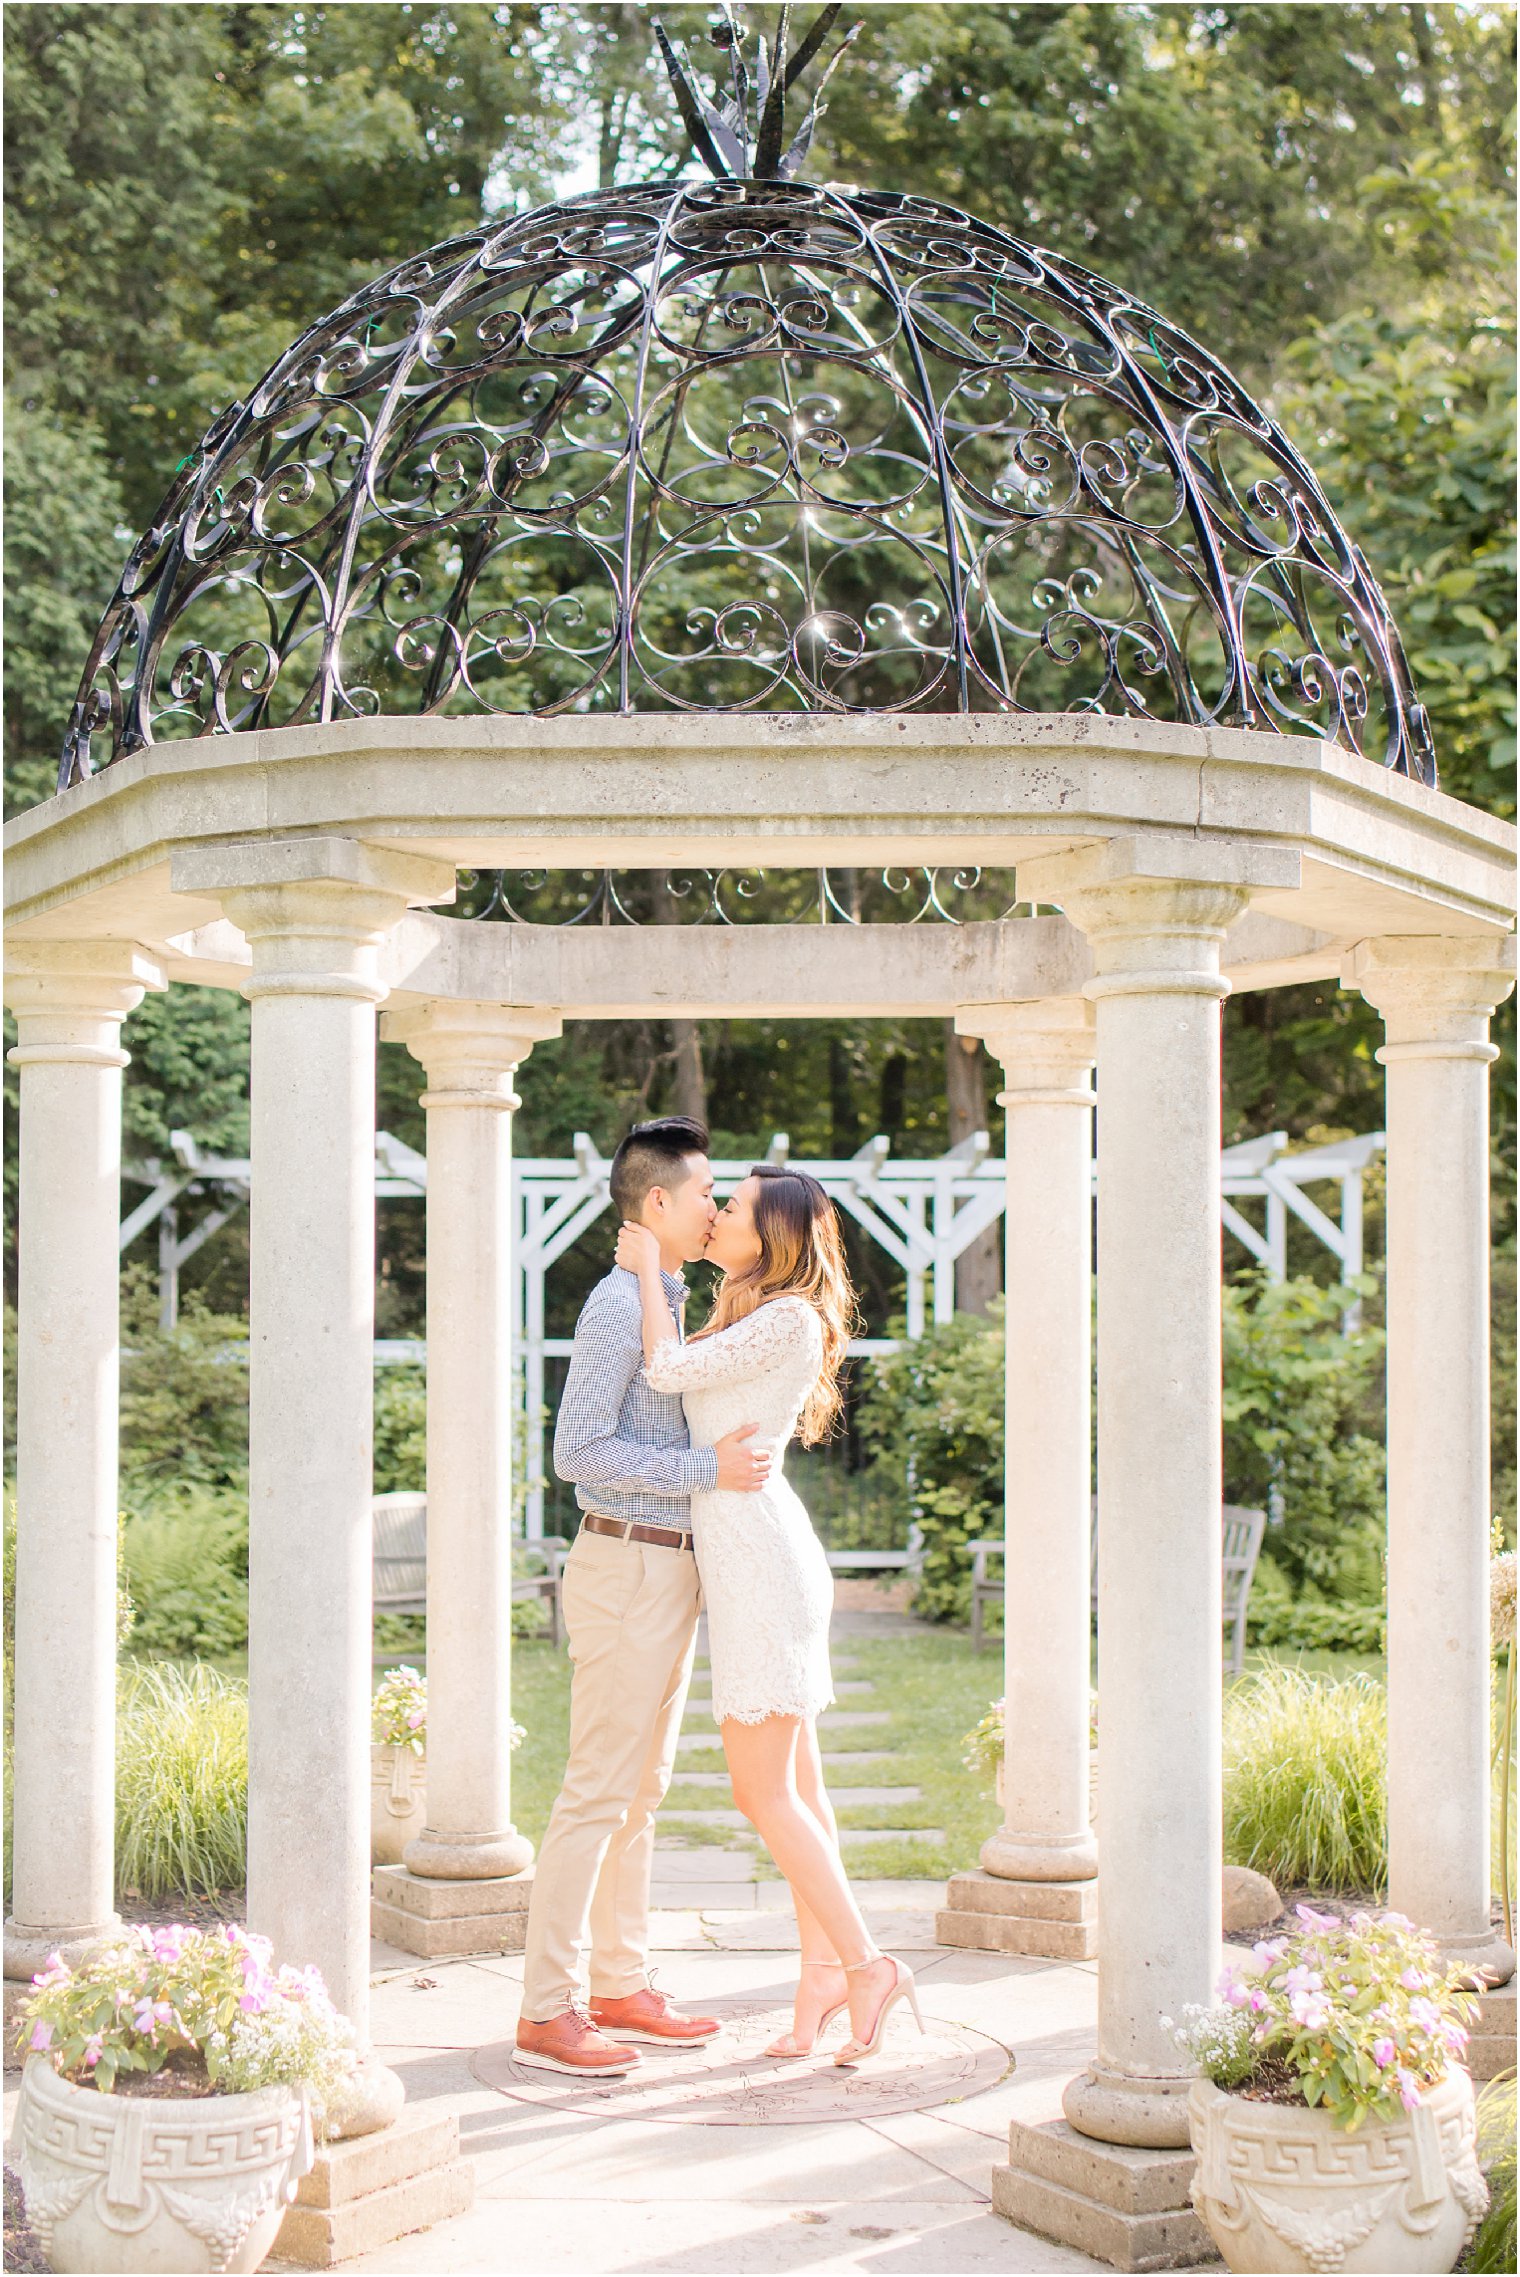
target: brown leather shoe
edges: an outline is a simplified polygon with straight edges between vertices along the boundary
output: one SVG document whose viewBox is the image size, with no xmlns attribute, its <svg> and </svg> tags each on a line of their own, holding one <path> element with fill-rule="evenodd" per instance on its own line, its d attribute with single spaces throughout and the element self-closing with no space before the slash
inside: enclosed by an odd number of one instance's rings
<svg viewBox="0 0 1520 2277">
<path fill-rule="evenodd" d="M 666 1994 L 647 1987 L 632 1995 L 617 1998 L 591 1997 L 590 2013 L 593 2024 L 623 2040 L 640 2040 L 669 2044 L 693 2044 L 709 2040 L 720 2031 L 719 2019 L 702 2017 L 688 2017 L 675 2010 Z"/>
<path fill-rule="evenodd" d="M 583 2007 L 576 2003 L 545 2023 L 520 2019 L 516 2036 L 516 2059 L 519 2063 L 584 2077 L 618 2077 L 641 2066 L 641 2058 L 633 2048 L 622 2046 L 601 2032 Z"/>
</svg>

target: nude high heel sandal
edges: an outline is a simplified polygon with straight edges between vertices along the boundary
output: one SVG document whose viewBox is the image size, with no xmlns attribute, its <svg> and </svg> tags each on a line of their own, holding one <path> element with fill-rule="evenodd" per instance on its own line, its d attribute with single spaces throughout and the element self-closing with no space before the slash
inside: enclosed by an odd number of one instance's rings
<svg viewBox="0 0 1520 2277">
<path fill-rule="evenodd" d="M 861 2041 L 851 2038 L 833 2059 L 837 2066 L 852 2065 L 878 2052 L 881 2046 L 885 2024 L 892 2008 L 903 1999 L 908 2000 L 921 2033 L 927 2031 L 920 2012 L 913 1973 L 894 1956 L 892 1962 L 894 1973 L 893 1985 L 885 1994 L 876 2014 L 868 2039 Z M 869 1968 L 886 1956 L 876 1953 L 855 1964 L 844 1964 L 847 1972 Z"/>
<path fill-rule="evenodd" d="M 801 2044 L 795 2032 L 787 2032 L 767 2046 L 763 2052 L 766 2056 L 780 2060 L 799 2060 L 812 2054 L 818 2042 L 835 2018 L 847 2009 L 848 2003 L 846 1999 L 835 2002 L 820 2017 L 812 2038 L 805 2045 Z M 824 1968 L 833 1969 L 843 1965 L 832 1962 L 816 1962 L 802 1961 L 802 1970 Z"/>
</svg>

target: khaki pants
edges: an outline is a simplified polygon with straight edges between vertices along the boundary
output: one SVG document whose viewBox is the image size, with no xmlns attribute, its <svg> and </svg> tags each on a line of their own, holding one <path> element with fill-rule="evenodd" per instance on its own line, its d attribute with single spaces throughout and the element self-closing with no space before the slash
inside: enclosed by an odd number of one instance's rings
<svg viewBox="0 0 1520 2277">
<path fill-rule="evenodd" d="M 623 1998 L 647 1984 L 648 1911 L 656 1813 L 669 1787 L 694 1652 L 700 1596 L 695 1558 L 690 1551 L 632 1542 L 581 1530 L 565 1563 L 562 1603 L 573 1669 L 567 1770 L 538 1856 L 527 1928 L 522 2016 L 546 2023 L 582 1991 L 585 1949 L 590 1944 L 590 1992 L 598 1997 Z"/>
</svg>

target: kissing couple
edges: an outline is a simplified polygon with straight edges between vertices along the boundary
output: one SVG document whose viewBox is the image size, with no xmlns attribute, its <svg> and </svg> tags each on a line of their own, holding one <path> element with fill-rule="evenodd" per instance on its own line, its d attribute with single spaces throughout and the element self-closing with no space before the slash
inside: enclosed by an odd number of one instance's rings
<svg viewBox="0 0 1520 2277">
<path fill-rule="evenodd" d="M 854 1306 L 835 1210 L 818 1181 L 796 1170 L 758 1165 L 718 1211 L 704 1125 L 682 1117 L 639 1124 L 616 1150 L 609 1177 L 620 1228 L 614 1269 L 591 1292 L 578 1323 L 553 1445 L 556 1473 L 574 1486 L 582 1520 L 563 1572 L 563 1612 L 573 1668 L 569 1759 L 538 1858 L 528 1920 L 517 2062 L 588 2077 L 622 2076 L 641 2063 L 633 2040 L 680 2046 L 711 2041 L 719 2022 L 684 2014 L 650 1984 L 648 1915 L 656 1814 L 670 1784 L 702 1607 L 708 1614 L 712 1699 L 737 1807 L 755 1827 L 791 1890 L 802 1953 L 792 2028 L 764 2052 L 777 2060 L 809 2057 L 832 2020 L 847 2008 L 851 2033 L 833 2060 L 854 2065 L 878 2052 L 891 2008 L 906 1998 L 919 2015 L 911 1971 L 874 1946 L 845 1873 L 819 1752 L 817 1716 L 834 1699 L 827 1642 L 834 1586 L 826 1555 L 781 1467 L 787 1442 L 818 1443 L 835 1417 Z M 710 1261 L 722 1275 L 709 1323 L 688 1342 L 683 1335 L 684 1265 Z M 589 1946 L 589 2002 L 581 1972 Z"/>
</svg>

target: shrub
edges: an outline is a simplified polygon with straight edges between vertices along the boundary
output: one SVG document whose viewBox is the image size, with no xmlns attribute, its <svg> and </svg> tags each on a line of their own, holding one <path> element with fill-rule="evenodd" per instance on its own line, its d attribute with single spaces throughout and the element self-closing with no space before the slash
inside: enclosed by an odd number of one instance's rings
<svg viewBox="0 0 1520 2277">
<path fill-rule="evenodd" d="M 970 1565 L 962 1545 L 1003 1529 L 1004 1335 L 1001 1299 L 985 1316 L 961 1315 L 875 1361 L 857 1420 L 863 1441 L 872 1453 L 874 1477 L 887 1480 L 901 1501 L 903 1520 L 916 1520 L 924 1533 L 924 1560 L 913 1609 L 937 1622 L 970 1618 Z"/>
<path fill-rule="evenodd" d="M 1386 1469 L 1381 1407 L 1383 1332 L 1369 1328 L 1349 1337 L 1340 1330 L 1341 1313 L 1352 1292 L 1299 1277 L 1276 1283 L 1257 1277 L 1223 1289 L 1223 1448 L 1226 1501 L 1269 1509 L 1275 1490 L 1280 1494 L 1284 1522 L 1271 1533 L 1272 1556 L 1296 1591 L 1307 1583 L 1332 1595 L 1371 1604 L 1381 1601 Z"/>
<path fill-rule="evenodd" d="M 165 1333 L 156 1324 L 156 1293 L 142 1266 L 135 1266 L 123 1275 L 123 1350 L 120 1399 L 122 1500 L 130 1507 L 152 1498 L 164 1484 L 193 1483 L 215 1488 L 246 1489 L 248 1455 L 248 1325 L 241 1317 L 213 1314 L 193 1295 L 186 1298 L 177 1328 Z"/>
<path fill-rule="evenodd" d="M 1317 1591 L 1373 1609 L 1341 1634 L 1323 1617 L 1308 1619 L 1301 1637 L 1286 1629 L 1270 1641 L 1339 1644 L 1375 1651 L 1381 1601 L 1385 1458 L 1381 1437 L 1381 1333 L 1370 1329 L 1350 1338 L 1340 1331 L 1341 1311 L 1353 1293 L 1300 1278 L 1276 1284 L 1257 1279 L 1224 1290 L 1224 1490 L 1229 1502 L 1267 1509 L 1280 1490 L 1285 1522 L 1271 1532 L 1272 1555 L 1288 1596 Z M 1003 1529 L 1004 1331 L 1000 1304 L 984 1317 L 961 1315 L 872 1362 L 856 1422 L 873 1459 L 868 1481 L 886 1509 L 896 1503 L 900 1532 L 915 1519 L 926 1538 L 924 1572 L 914 1609 L 931 1620 L 968 1619 L 971 1573 L 963 1544 Z"/>
<path fill-rule="evenodd" d="M 122 1559 L 134 1614 L 133 1643 L 146 1656 L 221 1658 L 246 1646 L 248 1631 L 248 1516 L 245 1496 L 189 1483 L 177 1489 L 164 1488 L 145 1506 L 124 1513 Z"/>
<path fill-rule="evenodd" d="M 1517 2101 L 1515 2073 L 1489 2083 L 1481 2092 L 1478 2104 L 1478 2152 L 1490 2193 L 1490 2206 L 1472 2241 L 1466 2265 L 1473 2272 L 1513 2273 L 1517 2266 L 1517 2164 L 1516 2141 Z"/>
<path fill-rule="evenodd" d="M 426 1379 L 423 1367 L 408 1364 L 375 1371 L 373 1480 L 375 1492 L 423 1492 L 426 1488 Z"/>
<path fill-rule="evenodd" d="M 1309 1597 L 1272 1601 L 1261 1607 L 1253 1586 L 1252 1609 L 1247 1625 L 1251 1642 L 1266 1647 L 1321 1651 L 1345 1651 L 1369 1655 L 1382 1653 L 1385 1646 L 1386 1616 L 1382 1605 L 1337 1602 Z"/>
<path fill-rule="evenodd" d="M 1285 1666 L 1270 1666 L 1232 1687 L 1225 1700 L 1223 1806 L 1225 1855 L 1228 1861 L 1258 1870 L 1283 1886 L 1382 1893 L 1386 1877 L 1386 1705 L 1383 1685 L 1362 1674 L 1335 1681 Z"/>
<path fill-rule="evenodd" d="M 243 1884 L 246 1874 L 247 1769 L 247 1689 L 201 1664 L 186 1669 L 165 1663 L 125 1669 L 118 1701 L 116 1793 L 116 1866 L 118 1890 L 156 1901 L 173 1894 L 204 1895 Z"/>
</svg>

